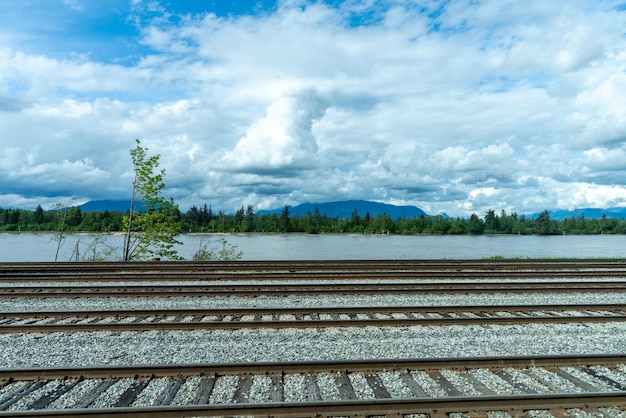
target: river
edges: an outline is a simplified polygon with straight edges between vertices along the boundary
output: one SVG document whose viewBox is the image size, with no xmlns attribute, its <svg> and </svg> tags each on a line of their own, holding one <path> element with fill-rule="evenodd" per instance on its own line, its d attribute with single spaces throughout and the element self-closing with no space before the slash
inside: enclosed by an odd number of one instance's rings
<svg viewBox="0 0 626 418">
<path fill-rule="evenodd" d="M 242 253 L 242 260 L 269 260 L 412 259 L 478 259 L 495 257 L 516 258 L 626 258 L 626 235 L 544 236 L 439 236 L 357 235 L 254 234 L 250 235 L 183 235 L 178 238 L 184 244 L 177 249 L 182 256 L 189 260 L 202 244 L 207 244 L 209 248 L 221 249 L 220 239 L 224 239 Z M 57 245 L 53 234 L 16 234 L 2 233 L 0 237 L 0 262 L 54 261 Z M 74 258 L 77 242 L 81 258 L 88 252 L 88 244 L 92 238 L 88 235 L 77 234 L 68 237 L 59 251 L 58 261 L 69 261 Z M 108 235 L 104 238 L 111 246 L 120 247 L 124 238 L 118 235 Z"/>
</svg>

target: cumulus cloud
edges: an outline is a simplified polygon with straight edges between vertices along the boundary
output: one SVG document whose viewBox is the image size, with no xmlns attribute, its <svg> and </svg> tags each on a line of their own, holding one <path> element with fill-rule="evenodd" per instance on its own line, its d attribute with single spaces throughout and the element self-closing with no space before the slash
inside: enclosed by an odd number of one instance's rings
<svg viewBox="0 0 626 418">
<path fill-rule="evenodd" d="M 316 90 L 308 89 L 279 99 L 268 107 L 265 115 L 256 121 L 248 128 L 245 136 L 237 142 L 234 149 L 224 155 L 221 164 L 226 170 L 258 172 L 269 172 L 286 170 L 311 168 L 318 148 L 317 141 L 312 131 L 313 123 L 322 117 L 328 105 Z"/>
</svg>

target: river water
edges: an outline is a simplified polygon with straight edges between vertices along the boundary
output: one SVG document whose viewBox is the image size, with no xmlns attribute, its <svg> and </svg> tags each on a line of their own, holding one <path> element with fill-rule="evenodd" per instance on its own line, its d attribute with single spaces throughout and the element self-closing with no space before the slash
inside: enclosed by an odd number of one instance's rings
<svg viewBox="0 0 626 418">
<path fill-rule="evenodd" d="M 184 244 L 178 248 L 180 256 L 190 259 L 200 246 L 205 244 L 211 249 L 220 250 L 222 238 L 242 253 L 242 260 L 316 260 L 415 259 L 478 259 L 495 257 L 516 258 L 626 258 L 626 235 L 559 236 L 439 236 L 361 235 L 302 235 L 298 234 L 256 235 L 183 235 L 178 238 Z M 57 245 L 52 234 L 5 234 L 0 234 L 0 262 L 54 261 Z M 70 235 L 59 250 L 58 261 L 69 261 L 75 258 L 75 251 L 78 246 L 80 256 L 84 257 L 92 237 L 88 235 Z M 106 240 L 110 245 L 121 248 L 123 237 L 118 235 L 106 235 Z"/>
</svg>

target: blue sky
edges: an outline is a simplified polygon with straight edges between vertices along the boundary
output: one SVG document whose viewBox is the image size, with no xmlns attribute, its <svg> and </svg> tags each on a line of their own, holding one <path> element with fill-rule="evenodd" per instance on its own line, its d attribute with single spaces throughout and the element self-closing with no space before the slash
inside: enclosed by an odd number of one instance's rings
<svg viewBox="0 0 626 418">
<path fill-rule="evenodd" d="M 464 216 L 492 209 L 526 214 L 546 209 L 626 206 L 626 14 L 623 1 L 468 0 L 220 1 L 144 0 L 34 0 L 0 3 L 0 132 L 0 207 L 52 207 L 57 203 L 129 198 L 132 170 L 129 153 L 137 137 L 153 153 L 161 154 L 161 167 L 166 169 L 167 192 L 184 208 L 208 203 L 229 212 L 249 204 L 265 209 L 308 202 L 361 199 L 420 207 L 427 212 Z"/>
</svg>

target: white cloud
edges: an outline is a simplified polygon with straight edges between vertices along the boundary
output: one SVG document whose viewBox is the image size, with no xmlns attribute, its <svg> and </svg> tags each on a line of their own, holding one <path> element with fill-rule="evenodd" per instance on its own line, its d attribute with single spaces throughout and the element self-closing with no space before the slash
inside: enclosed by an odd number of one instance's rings
<svg viewBox="0 0 626 418">
<path fill-rule="evenodd" d="M 63 0 L 63 4 L 71 9 L 75 11 L 82 12 L 86 9 L 83 3 L 79 0 Z"/>
<path fill-rule="evenodd" d="M 227 170 L 273 171 L 293 167 L 310 167 L 313 158 L 318 148 L 316 139 L 312 132 L 313 123 L 324 115 L 327 105 L 316 90 L 310 89 L 279 99 L 268 107 L 265 115 L 253 123 L 248 129 L 245 136 L 236 144 L 235 148 L 224 156 L 221 163 Z"/>
<path fill-rule="evenodd" d="M 572 209 L 579 208 L 594 208 L 623 207 L 626 200 L 626 187 L 619 185 L 598 185 L 586 183 L 573 183 L 565 186 L 567 188 L 557 203 L 560 208 Z"/>
</svg>

